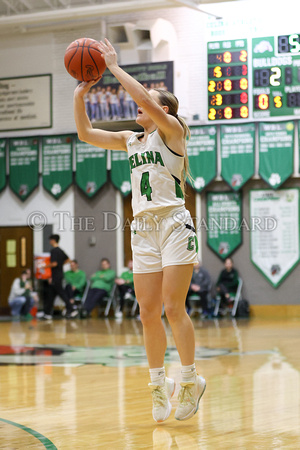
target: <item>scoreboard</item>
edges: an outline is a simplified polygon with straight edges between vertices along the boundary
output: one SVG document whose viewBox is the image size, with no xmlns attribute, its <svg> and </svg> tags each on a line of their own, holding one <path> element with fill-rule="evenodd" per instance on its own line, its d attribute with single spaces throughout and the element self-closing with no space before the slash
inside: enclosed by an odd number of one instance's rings
<svg viewBox="0 0 300 450">
<path fill-rule="evenodd" d="M 260 38 L 252 39 L 253 106 L 253 118 L 262 118 L 300 114 L 300 34 L 291 34 L 274 37 Z"/>
<path fill-rule="evenodd" d="M 300 34 L 289 34 L 270 37 L 254 38 L 250 41 L 242 39 L 208 42 L 208 121 L 223 121 L 260 119 L 284 116 L 291 116 L 300 115 Z"/>
<path fill-rule="evenodd" d="M 239 40 L 215 42 L 208 43 L 208 118 L 210 121 L 217 120 L 244 119 L 249 117 L 248 95 L 248 64 L 247 39 L 239 39 Z"/>
</svg>

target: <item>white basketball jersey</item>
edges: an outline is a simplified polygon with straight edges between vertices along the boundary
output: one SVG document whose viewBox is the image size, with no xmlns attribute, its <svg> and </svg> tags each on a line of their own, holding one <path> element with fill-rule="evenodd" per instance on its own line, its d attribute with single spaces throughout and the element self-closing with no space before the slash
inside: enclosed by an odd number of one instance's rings
<svg viewBox="0 0 300 450">
<path fill-rule="evenodd" d="M 182 206 L 185 203 L 180 185 L 184 164 L 184 157 L 176 154 L 169 149 L 164 143 L 156 129 L 148 137 L 146 143 L 140 142 L 139 137 L 143 136 L 143 133 L 135 133 L 131 135 L 127 142 L 127 146 L 131 176 L 132 190 L 132 208 L 134 217 L 148 211 L 154 211 L 169 207 L 169 208 Z"/>
</svg>

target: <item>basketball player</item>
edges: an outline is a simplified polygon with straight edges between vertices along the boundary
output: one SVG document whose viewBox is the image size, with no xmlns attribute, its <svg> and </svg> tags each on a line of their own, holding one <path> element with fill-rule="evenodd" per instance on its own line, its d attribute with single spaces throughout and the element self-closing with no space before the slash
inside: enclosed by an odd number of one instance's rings
<svg viewBox="0 0 300 450">
<path fill-rule="evenodd" d="M 76 88 L 74 95 L 74 113 L 79 139 L 99 147 L 127 151 L 131 171 L 133 216 L 132 233 L 133 267 L 135 292 L 140 308 L 140 315 L 143 326 L 144 340 L 150 371 L 150 385 L 153 401 L 153 417 L 156 422 L 163 422 L 169 417 L 172 407 L 170 401 L 175 389 L 175 381 L 165 376 L 164 357 L 167 346 L 166 333 L 161 319 L 162 303 L 170 324 L 182 365 L 181 373 L 182 377 L 178 406 L 175 415 L 176 420 L 185 420 L 190 418 L 197 412 L 199 401 L 205 390 L 205 379 L 197 375 L 194 361 L 195 341 L 193 325 L 185 309 L 185 301 L 190 283 L 194 265 L 197 261 L 197 240 L 190 214 L 185 208 L 183 191 L 185 175 L 188 171 L 186 140 L 189 129 L 183 120 L 177 115 L 178 101 L 174 95 L 163 90 L 155 89 L 148 91 L 138 82 L 118 66 L 116 51 L 106 38 L 100 45 L 107 67 L 131 96 L 138 106 L 136 122 L 144 128 L 144 132 L 134 133 L 130 131 L 112 132 L 97 129 L 93 129 L 85 111 L 83 98 L 94 82 L 82 83 Z"/>
</svg>

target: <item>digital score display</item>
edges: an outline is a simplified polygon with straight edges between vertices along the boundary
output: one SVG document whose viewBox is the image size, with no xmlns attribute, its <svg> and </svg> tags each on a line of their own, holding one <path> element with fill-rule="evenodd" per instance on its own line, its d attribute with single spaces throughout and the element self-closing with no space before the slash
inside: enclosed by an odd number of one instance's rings
<svg viewBox="0 0 300 450">
<path fill-rule="evenodd" d="M 300 114 L 300 34 L 293 34 L 289 35 L 282 35 L 274 37 L 270 37 L 256 38 L 252 39 L 252 75 L 253 97 L 253 118 L 264 118 L 280 116 L 291 116 Z"/>
<path fill-rule="evenodd" d="M 248 84 L 248 60 L 247 39 L 232 40 L 213 42 L 208 43 L 208 121 L 239 119 L 248 119 L 249 115 L 249 108 L 248 103 L 249 99 Z"/>
</svg>

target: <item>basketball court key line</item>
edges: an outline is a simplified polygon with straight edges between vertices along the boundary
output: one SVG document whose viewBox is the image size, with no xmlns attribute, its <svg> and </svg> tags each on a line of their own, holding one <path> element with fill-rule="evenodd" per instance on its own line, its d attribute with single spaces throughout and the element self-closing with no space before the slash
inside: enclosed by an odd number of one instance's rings
<svg viewBox="0 0 300 450">
<path fill-rule="evenodd" d="M 9 424 L 18 428 L 30 434 L 40 441 L 45 447 L 48 450 L 58 450 L 56 446 L 47 438 L 38 432 L 32 429 L 25 426 L 12 421 L 7 420 L 0 417 L 0 421 Z"/>
</svg>

